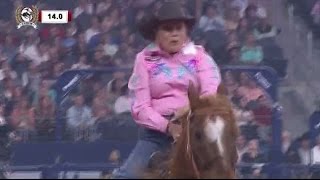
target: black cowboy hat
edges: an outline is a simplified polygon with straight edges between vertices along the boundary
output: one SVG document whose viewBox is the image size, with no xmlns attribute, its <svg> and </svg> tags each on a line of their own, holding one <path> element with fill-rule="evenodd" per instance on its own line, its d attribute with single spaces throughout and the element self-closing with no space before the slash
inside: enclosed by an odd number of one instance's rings
<svg viewBox="0 0 320 180">
<path fill-rule="evenodd" d="M 192 28 L 195 23 L 195 18 L 187 13 L 183 8 L 183 6 L 177 1 L 168 1 L 170 2 L 165 2 L 160 8 L 157 14 L 154 14 L 150 16 L 143 18 L 138 24 L 138 29 L 143 37 L 146 39 L 150 40 L 154 40 L 155 31 L 160 23 L 164 21 L 173 20 L 180 20 L 185 21 L 187 25 L 189 30 Z"/>
</svg>

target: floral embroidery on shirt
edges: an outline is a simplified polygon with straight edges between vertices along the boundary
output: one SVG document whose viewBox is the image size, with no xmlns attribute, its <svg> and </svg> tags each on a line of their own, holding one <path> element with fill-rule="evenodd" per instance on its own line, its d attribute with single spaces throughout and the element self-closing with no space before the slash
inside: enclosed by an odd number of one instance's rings
<svg viewBox="0 0 320 180">
<path fill-rule="evenodd" d="M 155 63 L 157 64 L 153 64 L 151 67 L 151 74 L 152 76 L 156 76 L 162 73 L 164 73 L 169 79 L 171 76 L 171 71 L 169 67 L 164 63 Z"/>
<path fill-rule="evenodd" d="M 185 62 L 185 66 L 190 73 L 196 73 L 198 64 L 197 60 L 193 59 L 191 60 L 189 60 L 186 64 Z"/>
<path fill-rule="evenodd" d="M 180 66 L 178 69 L 178 78 L 181 79 L 182 79 L 185 74 L 187 74 L 187 70 L 185 66 Z"/>
</svg>

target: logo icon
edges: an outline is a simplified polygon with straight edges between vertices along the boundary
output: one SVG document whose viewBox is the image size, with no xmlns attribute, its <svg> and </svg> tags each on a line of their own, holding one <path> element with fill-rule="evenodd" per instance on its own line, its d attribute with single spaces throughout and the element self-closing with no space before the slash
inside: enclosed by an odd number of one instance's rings
<svg viewBox="0 0 320 180">
<path fill-rule="evenodd" d="M 32 8 L 28 7 L 21 7 L 17 8 L 16 13 L 16 21 L 18 25 L 17 24 L 17 29 L 19 29 L 23 26 L 31 26 L 36 29 L 37 28 L 37 24 L 36 24 L 38 20 L 38 9 L 34 6 L 30 7 Z"/>
</svg>

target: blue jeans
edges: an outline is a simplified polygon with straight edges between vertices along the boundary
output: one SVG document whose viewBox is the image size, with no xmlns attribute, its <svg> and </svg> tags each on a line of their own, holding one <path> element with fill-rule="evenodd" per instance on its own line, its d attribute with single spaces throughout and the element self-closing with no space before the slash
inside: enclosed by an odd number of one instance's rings
<svg viewBox="0 0 320 180">
<path fill-rule="evenodd" d="M 144 171 L 148 166 L 149 160 L 151 156 L 154 152 L 160 151 L 164 151 L 169 150 L 167 149 L 171 147 L 171 143 L 173 142 L 172 138 L 160 132 L 155 131 L 147 129 L 141 129 L 139 139 L 135 147 L 124 164 L 123 165 L 123 166 L 118 169 L 114 170 L 112 177 L 114 179 L 136 179 L 140 177 Z"/>
</svg>

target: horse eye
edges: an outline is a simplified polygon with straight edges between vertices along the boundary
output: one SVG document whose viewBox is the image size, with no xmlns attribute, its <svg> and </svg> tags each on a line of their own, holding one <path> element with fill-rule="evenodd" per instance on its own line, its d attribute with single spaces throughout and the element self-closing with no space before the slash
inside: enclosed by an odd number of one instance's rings
<svg viewBox="0 0 320 180">
<path fill-rule="evenodd" d="M 202 135 L 199 131 L 195 133 L 195 137 L 197 140 L 201 140 L 202 139 Z"/>
</svg>

